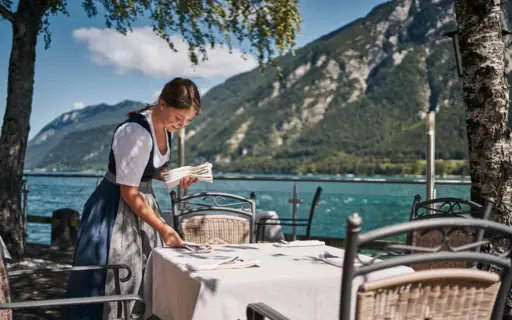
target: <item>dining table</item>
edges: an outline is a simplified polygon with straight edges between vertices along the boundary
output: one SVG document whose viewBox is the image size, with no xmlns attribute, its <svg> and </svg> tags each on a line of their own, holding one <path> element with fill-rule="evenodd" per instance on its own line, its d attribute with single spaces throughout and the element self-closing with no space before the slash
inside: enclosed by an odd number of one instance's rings
<svg viewBox="0 0 512 320">
<path fill-rule="evenodd" d="M 291 245 L 285 241 L 271 243 L 257 243 L 214 245 L 209 252 L 198 252 L 181 248 L 160 247 L 153 250 L 148 260 L 143 283 L 143 297 L 146 302 L 145 320 L 153 314 L 163 320 L 246 319 L 246 309 L 248 304 L 262 302 L 291 319 L 323 320 L 338 319 L 344 250 L 326 245 L 318 241 L 304 241 L 296 246 Z M 365 280 L 377 280 L 382 278 L 414 272 L 410 267 L 399 266 L 370 273 L 365 276 Z M 353 280 L 353 297 L 352 306 L 355 305 L 356 291 L 364 280 L 361 276 Z M 360 255 L 360 260 L 373 259 L 368 256 Z M 234 265 L 229 267 L 229 261 L 239 261 Z M 320 257 L 330 256 L 329 261 Z M 356 317 L 353 309 L 352 318 Z"/>
</svg>

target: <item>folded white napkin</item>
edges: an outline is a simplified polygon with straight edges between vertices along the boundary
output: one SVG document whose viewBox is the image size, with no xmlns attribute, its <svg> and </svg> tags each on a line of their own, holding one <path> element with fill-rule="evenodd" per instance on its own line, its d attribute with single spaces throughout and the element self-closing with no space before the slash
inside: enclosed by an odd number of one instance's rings
<svg viewBox="0 0 512 320">
<path fill-rule="evenodd" d="M 211 246 L 207 245 L 198 244 L 190 242 L 184 242 L 182 248 L 188 251 L 196 253 L 209 253 L 213 251 L 213 249 Z"/>
<path fill-rule="evenodd" d="M 198 262 L 199 263 L 188 263 L 185 265 L 187 269 L 194 271 L 207 271 L 212 270 L 233 269 L 237 269 L 255 267 L 259 267 L 259 261 L 255 260 L 251 261 L 245 261 L 238 258 L 240 257 L 234 257 L 211 264 Z"/>
<path fill-rule="evenodd" d="M 274 246 L 279 247 L 302 247 L 317 246 L 321 246 L 325 245 L 325 242 L 317 240 L 300 240 L 289 242 L 282 240 L 279 242 L 277 242 L 273 244 Z"/>
<path fill-rule="evenodd" d="M 209 161 L 198 166 L 185 166 L 162 172 L 162 175 L 165 181 L 167 189 L 171 189 L 177 186 L 182 178 L 189 176 L 195 177 L 200 181 L 213 182 L 212 165 Z"/>
</svg>

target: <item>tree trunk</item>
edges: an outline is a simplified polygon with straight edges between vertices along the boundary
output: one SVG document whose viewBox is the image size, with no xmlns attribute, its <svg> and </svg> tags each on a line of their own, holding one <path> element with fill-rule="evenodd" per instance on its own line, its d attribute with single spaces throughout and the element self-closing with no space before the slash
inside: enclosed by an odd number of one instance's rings
<svg viewBox="0 0 512 320">
<path fill-rule="evenodd" d="M 0 182 L 0 233 L 13 259 L 18 260 L 22 258 L 24 249 L 23 242 L 23 229 L 21 211 L 21 186 L 25 154 L 30 127 L 30 120 L 33 92 L 37 36 L 42 16 L 38 5 L 34 5 L 35 1 L 20 0 L 13 25 L 13 40 L 8 73 L 8 87 L 7 102 L 0 140 Z"/>
<path fill-rule="evenodd" d="M 471 199 L 479 203 L 483 203 L 483 196 L 493 197 L 496 201 L 496 206 L 490 219 L 512 227 L 512 149 L 511 132 L 508 126 L 509 92 L 508 81 L 505 72 L 505 47 L 502 34 L 502 13 L 500 9 L 500 0 L 456 0 L 455 9 L 459 35 L 459 41 L 463 71 L 463 91 L 466 111 L 467 134 L 469 146 L 469 160 L 471 180 Z M 510 294 L 504 314 L 510 314 L 512 303 Z M 491 251 L 500 249 L 490 246 L 482 250 Z M 489 266 L 491 270 L 496 270 L 495 266 Z M 503 244 L 492 243 L 498 247 Z"/>
<path fill-rule="evenodd" d="M 504 44 L 502 33 L 502 14 L 499 6 L 500 0 L 457 0 L 455 5 L 463 70 L 463 88 L 466 111 L 467 133 L 469 145 L 469 161 L 472 184 L 471 189 L 471 198 L 477 202 L 482 203 L 482 196 L 491 196 L 498 202 L 492 219 L 512 227 L 512 149 L 511 132 L 508 126 L 509 92 L 508 81 L 505 73 Z"/>
</svg>

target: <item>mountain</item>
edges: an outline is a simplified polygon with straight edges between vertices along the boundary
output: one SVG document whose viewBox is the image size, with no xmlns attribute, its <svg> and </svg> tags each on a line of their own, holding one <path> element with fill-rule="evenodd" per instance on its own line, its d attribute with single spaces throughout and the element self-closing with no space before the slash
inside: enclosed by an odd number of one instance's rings
<svg viewBox="0 0 512 320">
<path fill-rule="evenodd" d="M 344 173 L 365 174 L 417 174 L 423 172 L 426 149 L 425 116 L 428 110 L 438 110 L 436 121 L 436 157 L 443 160 L 436 166 L 440 173 L 466 174 L 467 145 L 461 81 L 457 75 L 452 41 L 443 34 L 456 29 L 453 0 L 398 0 L 384 3 L 374 8 L 366 17 L 358 19 L 298 49 L 295 54 L 282 57 L 279 61 L 284 77 L 278 82 L 275 71 L 269 69 L 262 75 L 258 69 L 237 75 L 210 90 L 204 97 L 204 111 L 187 128 L 186 157 L 189 162 L 213 161 L 218 170 L 253 172 Z M 115 126 L 109 119 L 120 121 L 124 117 L 114 111 L 122 107 L 102 105 L 64 114 L 47 126 L 28 144 L 27 167 L 67 169 L 105 168 L 111 134 Z M 505 2 L 503 6 L 509 23 L 508 13 L 512 11 L 512 3 Z M 82 116 L 90 108 L 96 115 Z M 74 115 L 72 123 L 60 127 Z M 119 105 L 137 103 L 125 101 Z M 106 112 L 114 117 L 105 117 Z"/>
<path fill-rule="evenodd" d="M 129 112 L 144 107 L 141 102 L 127 100 L 112 106 L 102 104 L 86 107 L 82 109 L 69 111 L 61 115 L 45 126 L 41 130 L 28 144 L 25 160 L 25 168 L 29 169 L 46 167 L 44 166 L 57 164 L 52 159 L 62 152 L 62 148 L 66 140 L 74 136 L 80 136 L 83 132 L 85 137 L 89 137 L 90 133 L 97 132 L 96 129 L 105 125 L 113 125 L 120 122 Z M 79 139 L 73 149 L 80 148 L 88 149 L 96 141 Z M 86 162 L 85 165 L 95 157 L 91 157 L 88 159 L 82 159 Z M 112 139 L 107 136 L 102 136 L 101 140 Z M 61 161 L 68 161 L 66 158 Z"/>
</svg>

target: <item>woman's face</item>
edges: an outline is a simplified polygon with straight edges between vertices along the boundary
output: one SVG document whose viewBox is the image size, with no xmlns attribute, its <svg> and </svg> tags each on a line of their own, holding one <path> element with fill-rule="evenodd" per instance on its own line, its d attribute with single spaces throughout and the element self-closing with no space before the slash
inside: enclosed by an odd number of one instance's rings
<svg viewBox="0 0 512 320">
<path fill-rule="evenodd" d="M 186 109 L 178 109 L 173 107 L 169 107 L 165 106 L 162 102 L 159 107 L 161 108 L 161 115 L 160 119 L 168 132 L 176 132 L 180 129 L 188 125 L 196 115 L 196 111 L 193 107 Z"/>
</svg>

